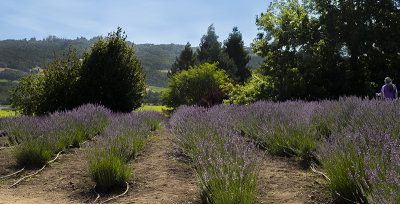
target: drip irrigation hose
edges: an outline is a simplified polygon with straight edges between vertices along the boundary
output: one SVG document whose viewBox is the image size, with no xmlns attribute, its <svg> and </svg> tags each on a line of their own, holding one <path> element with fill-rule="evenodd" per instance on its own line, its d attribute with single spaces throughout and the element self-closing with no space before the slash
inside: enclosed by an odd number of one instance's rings
<svg viewBox="0 0 400 204">
<path fill-rule="evenodd" d="M 97 195 L 96 198 L 93 203 L 96 203 L 99 198 L 100 198 L 100 194 L 96 192 L 95 188 L 96 190 L 96 185 L 94 185 L 93 190 L 96 194 Z"/>
<path fill-rule="evenodd" d="M 315 166 L 314 162 L 310 167 L 311 169 L 314 173 L 322 175 L 326 180 L 330 181 L 330 179 L 327 175 L 320 171 L 317 171 L 314 166 Z M 336 195 L 345 200 L 348 202 L 352 203 L 357 204 L 357 202 L 355 202 L 345 197 L 344 197 L 337 192 L 338 191 L 335 191 Z"/>
<path fill-rule="evenodd" d="M 53 163 L 59 156 L 63 151 L 60 151 L 53 160 L 50 160 L 47 164 Z"/>
<path fill-rule="evenodd" d="M 10 146 L 6 147 L 0 147 L 0 150 L 8 149 L 12 147 Z"/>
<path fill-rule="evenodd" d="M 15 186 L 21 181 L 27 178 L 29 178 L 35 175 L 43 170 L 46 166 L 46 163 L 43 167 L 34 173 L 23 177 L 23 178 L 20 179 L 16 182 L 7 188 L 9 189 Z"/>
<path fill-rule="evenodd" d="M 129 185 L 127 181 L 126 183 L 126 188 L 125 192 L 121 193 L 123 194 L 118 195 L 106 200 L 106 201 L 101 202 L 104 203 L 105 203 L 117 198 L 122 196 L 126 194 L 127 193 L 129 189 Z"/>
<path fill-rule="evenodd" d="M 83 146 L 84 144 L 90 141 L 96 140 L 94 139 L 99 135 L 97 134 L 92 138 L 88 138 L 90 139 L 83 141 L 85 142 L 79 143 L 79 147 Z"/>
<path fill-rule="evenodd" d="M 25 176 L 24 177 L 20 179 L 16 182 L 7 188 L 9 189 L 17 185 L 18 183 L 27 178 L 29 178 L 39 173 L 45 168 L 47 164 L 53 163 L 59 156 L 63 151 L 60 151 L 53 160 L 51 160 L 45 164 L 44 165 L 42 168 L 35 172 L 29 175 Z"/>
<path fill-rule="evenodd" d="M 322 172 L 318 171 L 314 168 L 314 164 L 313 163 L 310 167 L 311 169 L 314 173 L 322 175 L 326 180 L 330 181 L 330 179 L 327 175 Z"/>
<path fill-rule="evenodd" d="M 0 179 L 6 178 L 19 173 L 23 171 L 25 168 L 24 166 L 23 168 L 17 171 L 18 172 L 11 173 L 11 174 L 0 177 Z"/>
</svg>

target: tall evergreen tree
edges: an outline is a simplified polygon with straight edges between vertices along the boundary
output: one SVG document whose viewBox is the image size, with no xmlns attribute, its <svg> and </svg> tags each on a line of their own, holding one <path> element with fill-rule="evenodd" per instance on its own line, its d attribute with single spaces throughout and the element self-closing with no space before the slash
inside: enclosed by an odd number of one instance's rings
<svg viewBox="0 0 400 204">
<path fill-rule="evenodd" d="M 201 42 L 199 46 L 199 49 L 197 49 L 197 61 L 199 64 L 208 63 L 212 64 L 213 63 L 218 62 L 218 68 L 225 70 L 230 77 L 235 80 L 237 80 L 235 73 L 237 72 L 237 69 L 235 64 L 233 60 L 229 58 L 229 57 L 226 53 L 222 52 L 221 44 L 218 40 L 218 37 L 215 32 L 215 28 L 213 24 L 211 24 L 208 28 L 207 34 L 205 35 L 201 38 Z"/>
<path fill-rule="evenodd" d="M 221 50 L 221 44 L 222 43 L 218 42 L 218 37 L 215 32 L 215 28 L 213 24 L 211 24 L 208 28 L 207 34 L 202 36 L 198 51 L 197 52 L 198 56 L 198 60 L 200 64 L 207 62 L 209 63 L 213 63 L 218 61 Z"/>
<path fill-rule="evenodd" d="M 82 103 L 90 103 L 101 104 L 115 112 L 129 112 L 141 106 L 141 101 L 145 91 L 145 77 L 142 72 L 143 68 L 134 51 L 133 45 L 129 46 L 126 40 L 127 37 L 120 27 L 116 32 L 110 33 L 106 39 L 99 38 L 91 48 L 90 52 L 84 54 L 82 67 L 80 71 L 80 89 L 83 99 Z"/>
<path fill-rule="evenodd" d="M 183 70 L 187 70 L 195 65 L 196 56 L 191 47 L 191 44 L 188 42 L 180 54 L 179 57 L 176 57 L 175 61 L 172 65 L 171 70 L 172 71 L 168 72 L 168 77 L 170 77 L 176 73 L 181 71 Z"/>
<path fill-rule="evenodd" d="M 248 78 L 252 75 L 247 65 L 251 58 L 248 54 L 248 53 L 249 52 L 244 49 L 244 43 L 242 39 L 242 35 L 238 29 L 237 27 L 234 27 L 232 31 L 233 32 L 229 34 L 229 37 L 224 43 L 223 51 L 228 54 L 229 58 L 231 58 L 234 62 L 236 66 L 237 70 L 235 76 L 238 80 L 238 81 L 242 83 Z"/>
</svg>

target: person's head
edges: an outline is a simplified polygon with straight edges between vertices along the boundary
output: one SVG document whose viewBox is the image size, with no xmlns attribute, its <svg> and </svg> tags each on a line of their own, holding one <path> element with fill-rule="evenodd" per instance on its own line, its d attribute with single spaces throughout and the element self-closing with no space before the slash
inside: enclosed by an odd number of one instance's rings
<svg viewBox="0 0 400 204">
<path fill-rule="evenodd" d="M 392 82 L 391 78 L 387 77 L 386 77 L 384 81 L 386 85 L 387 84 L 390 84 Z"/>
</svg>

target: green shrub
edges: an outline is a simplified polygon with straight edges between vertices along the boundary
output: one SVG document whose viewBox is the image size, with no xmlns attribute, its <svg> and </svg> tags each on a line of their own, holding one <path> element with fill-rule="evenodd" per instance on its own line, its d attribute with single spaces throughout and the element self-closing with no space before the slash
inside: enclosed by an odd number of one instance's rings
<svg viewBox="0 0 400 204">
<path fill-rule="evenodd" d="M 231 80 L 229 78 L 225 71 L 217 69 L 217 63 L 212 64 L 206 63 L 201 65 L 200 65 L 173 75 L 169 79 L 168 89 L 161 94 L 161 100 L 163 104 L 169 107 L 175 108 L 181 105 L 189 105 L 196 104 L 202 97 L 206 95 L 211 91 L 219 90 L 221 86 L 225 84 Z"/>
<path fill-rule="evenodd" d="M 229 99 L 223 101 L 227 104 L 246 105 L 261 100 L 270 100 L 274 99 L 274 94 L 273 89 L 274 87 L 269 77 L 258 74 L 253 72 L 252 77 L 249 82 L 246 82 L 242 85 L 234 84 L 230 83 L 223 87 L 228 91 Z"/>
<path fill-rule="evenodd" d="M 10 100 L 12 109 L 17 110 L 24 115 L 31 115 L 38 114 L 40 109 L 41 109 L 40 105 L 42 102 L 44 92 L 43 87 L 43 73 L 39 73 L 34 75 L 30 75 L 21 79 L 19 85 L 14 88 L 10 91 Z"/>
</svg>

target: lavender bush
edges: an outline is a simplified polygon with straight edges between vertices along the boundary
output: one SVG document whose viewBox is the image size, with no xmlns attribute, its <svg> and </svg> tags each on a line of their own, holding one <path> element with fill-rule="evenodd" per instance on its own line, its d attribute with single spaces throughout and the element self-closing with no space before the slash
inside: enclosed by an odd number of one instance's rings
<svg viewBox="0 0 400 204">
<path fill-rule="evenodd" d="M 37 117 L 28 117 L 10 118 L 2 121 L 2 127 L 4 127 L 10 144 L 15 145 L 14 152 L 16 160 L 19 165 L 28 167 L 42 165 L 48 161 L 56 153 L 66 148 L 71 145 L 76 145 L 92 137 L 103 130 L 107 124 L 108 118 L 111 113 L 109 110 L 101 106 L 93 105 L 85 105 L 71 111 L 53 113 L 53 115 Z"/>
<path fill-rule="evenodd" d="M 179 108 L 173 115 L 170 120 L 170 124 L 175 137 L 171 138 L 179 152 L 187 156 L 191 159 L 194 170 L 200 181 L 201 195 L 203 202 L 212 203 L 255 203 L 257 180 L 261 162 L 262 156 L 257 150 L 253 142 L 239 135 L 240 131 L 234 126 L 233 119 L 228 113 L 230 109 L 225 106 L 217 106 L 211 109 L 189 106 L 184 106 Z"/>
<path fill-rule="evenodd" d="M 319 104 L 314 103 L 306 103 L 299 101 L 293 101 L 291 102 L 280 103 L 268 102 L 259 102 L 246 106 L 238 106 L 235 111 L 230 112 L 235 116 L 238 127 L 243 135 L 251 138 L 258 142 L 259 146 L 267 151 L 270 155 L 285 156 L 294 156 L 299 157 L 306 165 L 315 159 L 313 153 L 315 150 L 320 136 L 313 127 L 312 122 L 313 119 L 312 114 Z"/>
<path fill-rule="evenodd" d="M 399 109 L 400 105 L 399 101 L 393 100 L 384 101 L 378 100 L 362 100 L 358 98 L 347 98 L 338 102 L 339 106 L 336 107 L 335 119 L 336 123 L 332 124 L 330 137 L 324 140 L 318 152 L 322 164 L 327 174 L 331 179 L 330 183 L 332 190 L 339 200 L 343 201 L 347 199 L 360 202 L 375 203 L 400 203 L 400 160 L 399 156 L 400 148 L 400 139 L 399 135 L 400 127 L 398 120 L 400 113 Z"/>
</svg>

